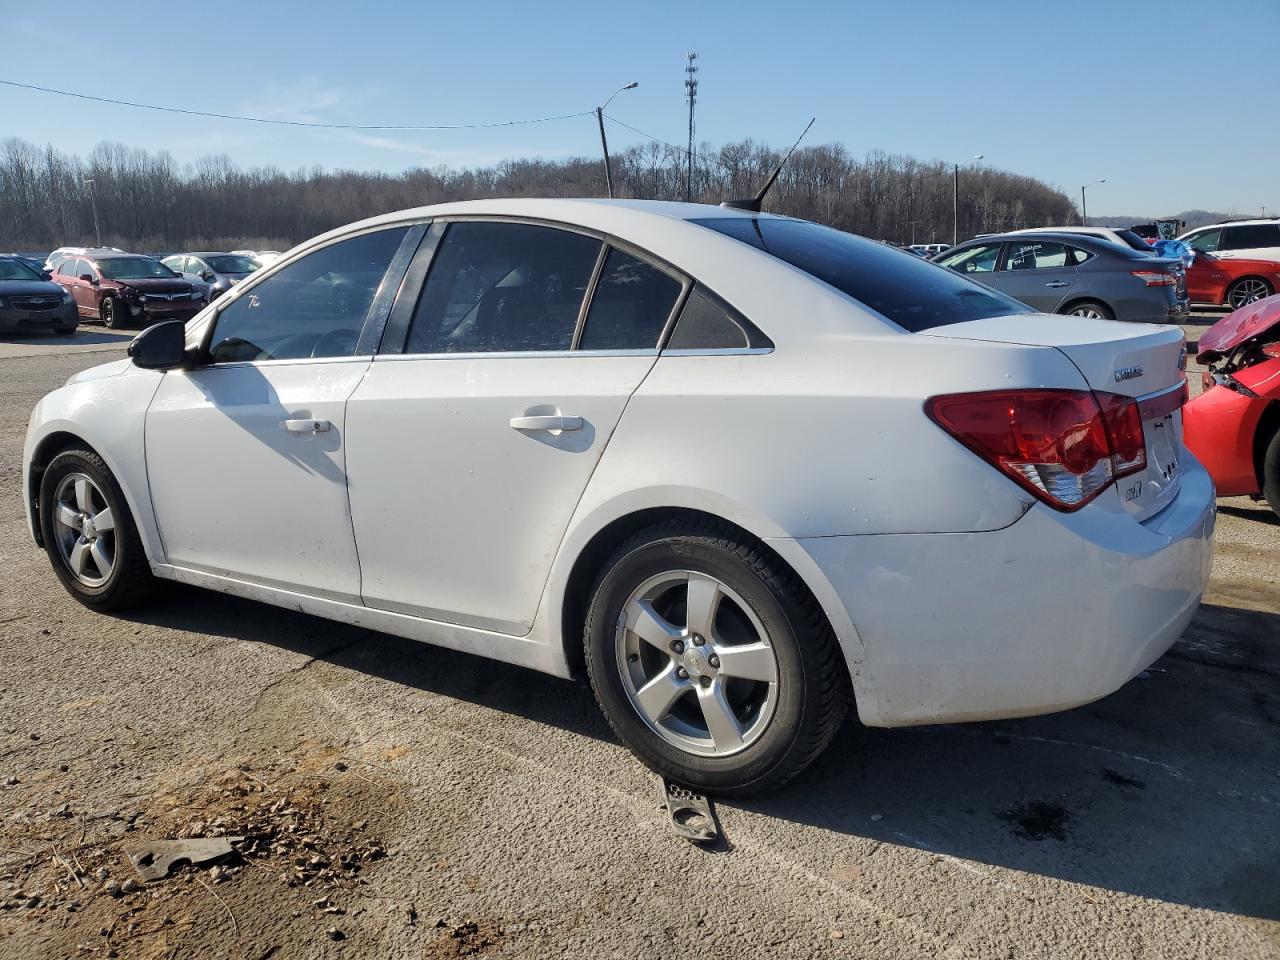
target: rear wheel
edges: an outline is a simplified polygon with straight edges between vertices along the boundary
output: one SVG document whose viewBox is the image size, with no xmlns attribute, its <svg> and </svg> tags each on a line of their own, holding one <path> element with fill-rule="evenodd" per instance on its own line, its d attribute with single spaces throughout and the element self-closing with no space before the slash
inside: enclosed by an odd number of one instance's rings
<svg viewBox="0 0 1280 960">
<path fill-rule="evenodd" d="M 1280 427 L 1273 434 L 1264 452 L 1263 461 L 1263 494 L 1269 505 L 1275 514 L 1280 518 Z"/>
<path fill-rule="evenodd" d="M 757 792 L 785 783 L 816 758 L 837 731 L 850 699 L 850 684 L 837 641 L 818 604 L 791 570 L 733 528 L 714 522 L 671 521 L 631 537 L 610 559 L 594 590 L 585 629 L 586 658 L 592 687 L 605 716 L 624 743 L 649 767 L 680 784 L 719 794 Z"/>
<path fill-rule="evenodd" d="M 1235 310 L 1272 295 L 1274 289 L 1266 280 L 1258 277 L 1244 277 L 1234 282 L 1228 289 L 1225 302 Z"/>
<path fill-rule="evenodd" d="M 1099 302 L 1086 300 L 1073 303 L 1061 311 L 1063 314 L 1088 318 L 1114 320 L 1114 314 L 1108 306 Z"/>
<path fill-rule="evenodd" d="M 58 454 L 49 465 L 42 478 L 39 497 L 42 538 L 56 574 L 71 595 L 87 606 L 102 611 L 124 609 L 148 598 L 156 583 L 128 506 L 117 481 L 100 457 L 87 449 L 71 449 Z"/>
</svg>

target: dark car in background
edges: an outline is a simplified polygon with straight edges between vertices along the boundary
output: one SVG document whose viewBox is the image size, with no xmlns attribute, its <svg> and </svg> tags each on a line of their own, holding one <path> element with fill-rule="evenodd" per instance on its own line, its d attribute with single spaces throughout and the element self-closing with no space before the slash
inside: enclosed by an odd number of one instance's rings
<svg viewBox="0 0 1280 960">
<path fill-rule="evenodd" d="M 93 256 L 74 256 L 60 261 L 53 274 L 53 280 L 73 297 L 81 317 L 101 320 L 106 326 L 114 328 L 129 325 L 145 326 L 165 320 L 187 320 L 204 306 L 205 291 L 185 280 L 158 260 L 145 256 L 129 254 L 101 254 Z"/>
<path fill-rule="evenodd" d="M 1016 298 L 1039 311 L 1118 320 L 1159 323 L 1181 323 L 1189 314 L 1185 270 L 1180 260 L 1163 258 L 1082 234 L 1046 231 L 988 236 L 963 243 L 934 258 L 934 262 Z"/>
<path fill-rule="evenodd" d="M 208 285 L 210 301 L 227 292 L 233 286 L 260 268 L 261 264 L 247 255 L 218 252 L 196 252 L 167 256 L 161 262 L 176 272 L 196 275 Z"/>
<path fill-rule="evenodd" d="M 0 255 L 0 334 L 4 333 L 52 330 L 59 334 L 69 335 L 74 333 L 78 324 L 78 316 L 74 300 L 58 285 L 45 279 L 42 273 L 28 264 L 23 257 Z"/>
</svg>

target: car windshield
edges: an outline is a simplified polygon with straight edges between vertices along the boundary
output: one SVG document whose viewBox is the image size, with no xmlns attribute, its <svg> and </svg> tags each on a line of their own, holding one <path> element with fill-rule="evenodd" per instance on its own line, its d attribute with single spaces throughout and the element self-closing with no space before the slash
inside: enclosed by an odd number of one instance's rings
<svg viewBox="0 0 1280 960">
<path fill-rule="evenodd" d="M 104 259 L 97 261 L 98 268 L 105 277 L 118 280 L 159 278 L 174 278 L 179 275 L 157 260 L 144 257 L 121 257 Z"/>
<path fill-rule="evenodd" d="M 0 281 L 13 280 L 42 280 L 41 275 L 21 261 L 13 258 L 0 258 Z"/>
<path fill-rule="evenodd" d="M 834 287 L 912 333 L 944 325 L 986 318 L 1031 312 L 1030 308 L 1004 295 L 940 267 L 880 243 L 807 221 L 764 217 L 725 217 L 691 221 L 750 245 L 792 265 Z"/>
<path fill-rule="evenodd" d="M 237 274 L 247 274 L 259 269 L 259 265 L 248 257 L 236 255 L 220 255 L 205 258 L 212 270 L 220 273 Z"/>
</svg>

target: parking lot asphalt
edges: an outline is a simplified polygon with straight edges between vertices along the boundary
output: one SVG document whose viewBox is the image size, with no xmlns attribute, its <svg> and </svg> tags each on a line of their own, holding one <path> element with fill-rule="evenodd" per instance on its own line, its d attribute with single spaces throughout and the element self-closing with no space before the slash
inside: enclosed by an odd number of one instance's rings
<svg viewBox="0 0 1280 960">
<path fill-rule="evenodd" d="M 1110 698 L 1066 713 L 1016 721 L 881 731 L 847 723 L 830 750 L 791 786 L 755 800 L 717 805 L 726 843 L 701 851 L 667 830 L 655 780 L 613 739 L 586 686 L 217 594 L 175 587 L 154 605 L 120 617 L 92 614 L 64 593 L 24 528 L 19 492 L 21 444 L 31 405 L 77 370 L 121 356 L 123 339 L 89 326 L 75 337 L 0 341 L 0 934 L 3 957 L 755 957 L 1280 958 L 1280 525 L 1266 507 L 1242 498 L 1221 501 L 1213 580 L 1194 623 L 1166 657 Z M 142 840 L 244 833 L 258 852 L 213 870 L 189 870 L 135 891 L 125 848 Z M 1213 317 L 1185 326 L 1192 341 Z"/>
</svg>

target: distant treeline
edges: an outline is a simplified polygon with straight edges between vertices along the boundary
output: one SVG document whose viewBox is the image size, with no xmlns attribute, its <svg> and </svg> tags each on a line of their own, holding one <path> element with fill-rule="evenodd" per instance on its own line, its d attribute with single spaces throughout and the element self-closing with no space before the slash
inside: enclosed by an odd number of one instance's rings
<svg viewBox="0 0 1280 960">
<path fill-rule="evenodd" d="M 342 224 L 387 211 L 439 202 L 488 197 L 535 196 L 601 196 L 606 193 L 602 163 L 594 158 L 512 160 L 477 169 L 413 169 L 397 174 L 315 169 L 286 172 L 272 168 L 238 168 L 225 156 L 208 157 L 182 168 L 171 157 L 104 141 L 86 159 L 11 137 L 0 144 L 0 249 L 40 249 L 93 242 L 95 229 L 90 189 L 96 201 L 103 243 L 134 250 L 167 250 L 181 248 L 282 248 Z M 947 165 L 876 152 L 857 160 L 839 143 L 803 148 L 792 157 L 765 205 L 767 210 L 811 219 L 867 236 L 897 242 L 949 241 L 952 233 L 952 169 Z M 1079 221 L 1069 197 L 1030 177 L 979 167 L 960 170 L 960 238 L 981 232 Z M 780 158 L 776 150 L 748 140 L 698 152 L 693 174 L 693 199 L 706 202 L 754 195 Z M 684 199 L 687 157 L 682 150 L 655 144 L 628 149 L 614 156 L 614 177 L 618 196 L 658 199 Z"/>
</svg>

